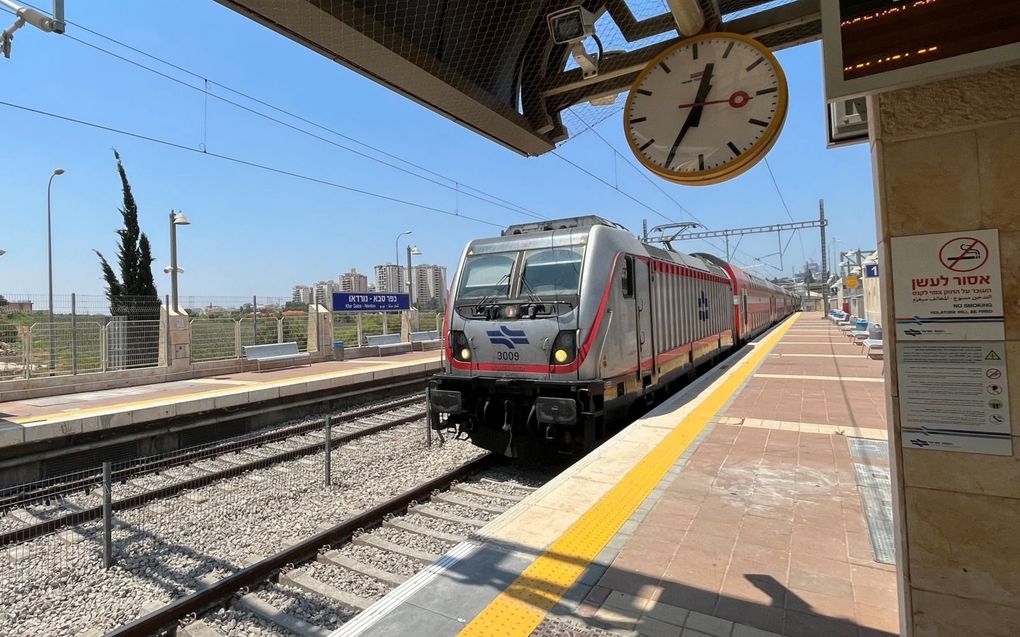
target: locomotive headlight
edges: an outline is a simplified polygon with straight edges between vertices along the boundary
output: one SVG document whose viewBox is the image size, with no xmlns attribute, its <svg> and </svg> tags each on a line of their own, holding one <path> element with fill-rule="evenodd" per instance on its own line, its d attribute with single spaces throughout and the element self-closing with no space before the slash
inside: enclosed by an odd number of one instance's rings
<svg viewBox="0 0 1020 637">
<path fill-rule="evenodd" d="M 576 356 L 576 336 L 574 330 L 560 331 L 554 341 L 552 347 L 552 362 L 556 364 L 565 364 L 574 360 Z"/>
<path fill-rule="evenodd" d="M 520 309 L 518 305 L 511 304 L 503 306 L 502 313 L 503 317 L 507 319 L 515 319 L 519 317 Z"/>
<path fill-rule="evenodd" d="M 469 361 L 471 358 L 471 351 L 468 339 L 463 331 L 450 331 L 450 341 L 454 358 L 461 361 Z"/>
</svg>

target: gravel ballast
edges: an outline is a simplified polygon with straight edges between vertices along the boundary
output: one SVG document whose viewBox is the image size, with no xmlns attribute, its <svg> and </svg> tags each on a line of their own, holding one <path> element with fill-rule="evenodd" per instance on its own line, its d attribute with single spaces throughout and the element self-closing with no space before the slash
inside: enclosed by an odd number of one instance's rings
<svg viewBox="0 0 1020 637">
<path fill-rule="evenodd" d="M 246 557 L 270 555 L 297 539 L 312 535 L 323 522 L 335 523 L 483 454 L 464 440 L 424 448 L 421 421 L 397 427 L 387 439 L 374 435 L 359 440 L 357 453 L 348 452 L 341 446 L 333 451 L 332 487 L 324 487 L 321 463 L 288 462 L 223 481 L 136 509 L 117 513 L 114 534 L 116 565 L 108 571 L 102 570 L 100 538 L 96 524 L 88 524 L 85 541 L 69 545 L 53 534 L 13 548 L 23 557 L 14 561 L 1 552 L 0 597 L 6 601 L 0 611 L 0 634 L 75 635 L 88 627 L 106 631 L 136 618 L 145 602 L 165 602 L 195 589 L 198 577 L 213 571 L 232 572 L 243 566 Z M 421 565 L 411 561 L 393 567 L 384 560 L 376 566 L 411 576 Z M 115 485 L 113 497 L 118 498 L 122 485 Z M 185 467 L 171 472 L 189 474 Z"/>
</svg>

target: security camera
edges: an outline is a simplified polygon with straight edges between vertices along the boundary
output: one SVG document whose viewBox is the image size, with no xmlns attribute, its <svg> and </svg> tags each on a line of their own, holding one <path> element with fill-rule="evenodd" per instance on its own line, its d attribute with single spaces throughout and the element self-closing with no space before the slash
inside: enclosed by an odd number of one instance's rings
<svg viewBox="0 0 1020 637">
<path fill-rule="evenodd" d="M 554 43 L 570 45 L 570 56 L 581 69 L 583 78 L 587 79 L 598 75 L 598 67 L 603 55 L 603 47 L 595 31 L 595 23 L 596 15 L 580 6 L 575 6 L 550 13 L 547 18 L 550 30 Z M 594 38 L 599 50 L 598 58 L 586 51 L 582 41 L 589 37 Z"/>
<path fill-rule="evenodd" d="M 594 21 L 596 16 L 582 7 L 575 6 L 550 13 L 547 18 L 549 27 L 555 44 L 564 44 L 577 42 L 595 34 Z"/>
</svg>

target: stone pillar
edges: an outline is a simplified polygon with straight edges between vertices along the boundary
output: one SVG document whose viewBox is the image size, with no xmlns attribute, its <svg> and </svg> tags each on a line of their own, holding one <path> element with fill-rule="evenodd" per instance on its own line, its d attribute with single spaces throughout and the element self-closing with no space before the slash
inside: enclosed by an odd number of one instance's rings
<svg viewBox="0 0 1020 637">
<path fill-rule="evenodd" d="M 1017 457 L 1020 416 L 1020 89 L 1020 66 L 1012 66 L 881 94 L 869 100 L 881 267 L 887 392 L 900 585 L 902 634 L 909 637 L 964 635 L 1020 635 L 1020 461 Z M 893 237 L 997 228 L 999 234 L 1012 431 L 1013 456 L 1001 456 L 904 448 L 900 429 L 894 317 L 899 316 L 892 291 L 897 269 L 890 247 Z"/>
<path fill-rule="evenodd" d="M 333 335 L 332 312 L 320 305 L 310 305 L 308 316 L 307 350 L 314 358 L 327 359 L 332 357 Z"/>
<path fill-rule="evenodd" d="M 419 321 L 419 313 L 417 309 L 412 309 L 401 312 L 401 342 L 410 342 L 410 333 L 414 331 L 418 331 Z"/>
<path fill-rule="evenodd" d="M 161 313 L 159 335 L 159 365 L 168 367 L 168 372 L 172 373 L 189 371 L 191 364 L 191 341 L 190 318 L 184 310 L 179 311 L 169 310 L 169 318 L 167 306 L 161 305 Z M 168 332 L 169 330 L 169 348 L 167 344 Z M 167 366 L 168 355 L 170 359 Z"/>
</svg>

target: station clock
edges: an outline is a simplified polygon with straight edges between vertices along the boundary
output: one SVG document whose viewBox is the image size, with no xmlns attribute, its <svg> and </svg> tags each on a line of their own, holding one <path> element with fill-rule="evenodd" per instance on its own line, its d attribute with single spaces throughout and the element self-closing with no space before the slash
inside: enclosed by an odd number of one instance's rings
<svg viewBox="0 0 1020 637">
<path fill-rule="evenodd" d="M 721 182 L 741 174 L 759 161 L 774 144 L 784 124 L 788 102 L 787 82 L 779 63 L 769 49 L 752 38 L 737 34 L 720 32 L 700 35 L 680 41 L 657 56 L 639 73 L 628 95 L 624 111 L 624 122 L 629 145 L 641 163 L 659 176 L 681 184 L 703 185 Z"/>
</svg>

